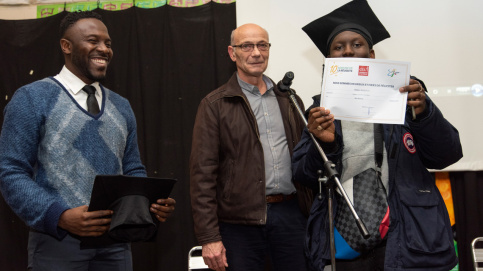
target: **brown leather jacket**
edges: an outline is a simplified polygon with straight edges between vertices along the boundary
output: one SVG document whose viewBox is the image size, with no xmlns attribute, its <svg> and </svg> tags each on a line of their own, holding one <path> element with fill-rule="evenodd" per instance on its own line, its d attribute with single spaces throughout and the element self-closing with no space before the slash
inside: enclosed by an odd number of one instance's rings
<svg viewBox="0 0 483 271">
<path fill-rule="evenodd" d="M 259 137 L 258 125 L 247 99 L 238 83 L 236 72 L 227 83 L 207 95 L 201 102 L 199 106 L 194 126 L 190 162 L 190 188 L 195 234 L 201 245 L 221 240 L 218 226 L 218 222 L 224 222 L 236 224 L 261 225 L 266 223 L 265 179 L 264 158 L 262 146 Z M 304 126 L 303 120 L 299 116 L 287 93 L 280 92 L 274 82 L 274 89 L 281 111 L 287 140 L 291 156 L 294 147 L 300 139 Z M 307 216 L 312 202 L 311 192 L 294 181 L 301 209 Z M 303 108 L 302 101 L 297 97 L 299 105 Z"/>
</svg>

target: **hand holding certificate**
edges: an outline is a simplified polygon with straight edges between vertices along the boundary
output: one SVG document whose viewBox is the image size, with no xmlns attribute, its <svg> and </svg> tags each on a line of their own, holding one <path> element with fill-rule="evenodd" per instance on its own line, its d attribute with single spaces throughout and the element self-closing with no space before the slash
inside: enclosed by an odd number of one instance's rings
<svg viewBox="0 0 483 271">
<path fill-rule="evenodd" d="M 321 106 L 330 109 L 336 119 L 372 123 L 403 124 L 405 117 L 407 98 L 407 93 L 400 93 L 398 88 L 409 85 L 410 63 L 397 61 L 370 59 L 372 58 L 326 58 L 325 65 L 321 97 Z"/>
</svg>

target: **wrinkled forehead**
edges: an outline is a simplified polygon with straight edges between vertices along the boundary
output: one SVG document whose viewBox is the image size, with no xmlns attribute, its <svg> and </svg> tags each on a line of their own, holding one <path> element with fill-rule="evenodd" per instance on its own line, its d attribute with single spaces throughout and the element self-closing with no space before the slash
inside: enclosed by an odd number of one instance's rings
<svg viewBox="0 0 483 271">
<path fill-rule="evenodd" d="M 242 26 L 235 30 L 234 35 L 234 41 L 236 44 L 247 43 L 252 43 L 269 42 L 268 32 L 264 29 L 258 26 L 254 25 L 249 25 L 247 26 Z"/>
</svg>

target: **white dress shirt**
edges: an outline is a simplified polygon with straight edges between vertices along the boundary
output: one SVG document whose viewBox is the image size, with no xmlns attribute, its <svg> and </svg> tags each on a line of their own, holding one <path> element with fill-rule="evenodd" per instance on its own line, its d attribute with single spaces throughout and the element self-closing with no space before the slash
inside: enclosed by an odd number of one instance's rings
<svg viewBox="0 0 483 271">
<path fill-rule="evenodd" d="M 68 91 L 69 93 L 80 106 L 87 111 L 87 100 L 88 94 L 84 91 L 82 89 L 86 84 L 69 70 L 64 66 L 58 75 L 53 77 L 60 82 Z M 103 99 L 101 90 L 98 82 L 94 82 L 91 86 L 94 86 L 96 90 L 95 95 L 99 105 L 99 108 L 102 109 L 102 99 Z"/>
</svg>

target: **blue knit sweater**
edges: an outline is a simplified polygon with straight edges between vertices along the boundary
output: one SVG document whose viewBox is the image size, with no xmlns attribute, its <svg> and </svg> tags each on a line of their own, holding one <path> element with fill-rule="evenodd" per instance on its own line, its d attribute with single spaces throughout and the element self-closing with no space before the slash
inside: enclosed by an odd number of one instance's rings
<svg viewBox="0 0 483 271">
<path fill-rule="evenodd" d="M 135 118 L 128 101 L 117 94 L 101 86 L 104 98 L 100 113 L 94 116 L 78 105 L 63 86 L 53 78 L 46 78 L 18 89 L 6 107 L 4 113 L 4 121 L 0 136 L 0 189 L 5 200 L 17 215 L 29 226 L 39 231 L 47 233 L 60 239 L 67 233 L 57 226 L 60 215 L 67 209 L 89 204 L 91 192 L 95 176 L 101 174 L 120 174 L 136 176 L 146 176 L 146 171 L 141 162 L 137 142 Z"/>
</svg>

